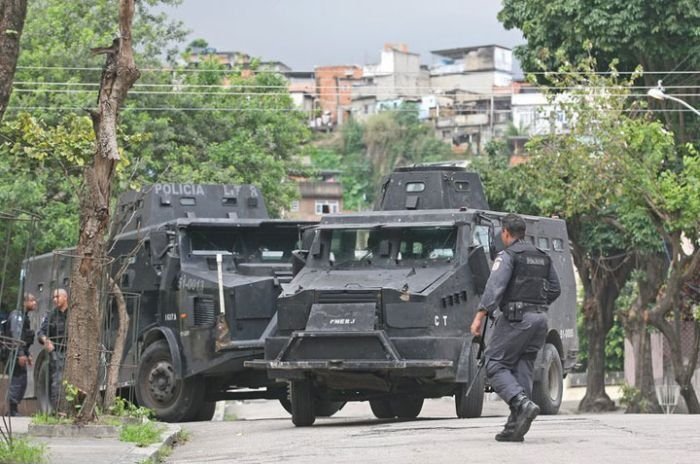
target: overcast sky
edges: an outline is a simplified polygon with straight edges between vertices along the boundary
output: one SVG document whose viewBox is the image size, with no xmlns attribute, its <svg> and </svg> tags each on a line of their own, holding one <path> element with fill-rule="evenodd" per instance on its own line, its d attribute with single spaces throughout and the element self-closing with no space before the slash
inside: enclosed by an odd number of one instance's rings
<svg viewBox="0 0 700 464">
<path fill-rule="evenodd" d="M 181 6 L 165 10 L 173 17 L 182 20 L 192 32 L 190 39 L 202 38 L 219 51 L 242 51 L 266 60 L 282 61 L 295 70 L 312 70 L 316 65 L 377 63 L 384 43 L 406 43 L 411 51 L 421 53 L 424 64 L 430 62 L 429 50 L 489 44 L 498 44 L 511 47 L 524 42 L 520 31 L 506 31 L 496 18 L 501 2 L 496 0 L 195 0 L 185 0 Z"/>
</svg>

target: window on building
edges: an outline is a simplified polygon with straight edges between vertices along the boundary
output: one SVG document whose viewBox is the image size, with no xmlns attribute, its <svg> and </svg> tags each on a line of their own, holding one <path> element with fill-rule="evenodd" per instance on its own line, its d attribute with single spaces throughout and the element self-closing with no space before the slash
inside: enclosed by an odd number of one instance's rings
<svg viewBox="0 0 700 464">
<path fill-rule="evenodd" d="M 291 202 L 290 209 L 291 212 L 298 212 L 300 209 L 300 204 L 298 200 L 295 200 Z"/>
<path fill-rule="evenodd" d="M 339 200 L 315 200 L 315 212 L 317 215 L 330 214 L 334 214 L 340 212 L 339 205 Z"/>
</svg>

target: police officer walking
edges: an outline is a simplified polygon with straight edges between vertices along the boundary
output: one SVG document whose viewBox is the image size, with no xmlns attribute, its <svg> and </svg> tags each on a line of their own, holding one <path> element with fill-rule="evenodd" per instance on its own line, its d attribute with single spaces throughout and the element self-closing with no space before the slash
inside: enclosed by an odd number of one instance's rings
<svg viewBox="0 0 700 464">
<path fill-rule="evenodd" d="M 25 293 L 23 300 L 24 310 L 13 310 L 8 317 L 10 333 L 12 338 L 20 340 L 25 343 L 18 350 L 16 362 L 12 375 L 8 394 L 9 410 L 11 416 L 18 416 L 18 407 L 24 396 L 27 386 L 27 367 L 32 365 L 32 359 L 29 350 L 34 341 L 34 333 L 30 325 L 29 314 L 36 309 L 37 305 L 36 297 L 30 293 Z"/>
<path fill-rule="evenodd" d="M 49 355 L 49 368 L 50 382 L 49 389 L 51 404 L 54 409 L 58 407 L 59 393 L 61 390 L 61 383 L 65 358 L 67 335 L 67 321 L 68 295 L 65 289 L 56 289 L 53 294 L 54 309 L 44 317 L 36 339 L 42 344 Z"/>
<path fill-rule="evenodd" d="M 471 334 L 479 337 L 486 317 L 493 318 L 496 310 L 500 309 L 501 313 L 495 319 L 493 332 L 485 350 L 487 379 L 494 390 L 509 406 L 511 412 L 503 430 L 495 436 L 497 441 L 521 442 L 541 409 L 531 400 L 534 362 L 540 349 L 544 346 L 548 329 L 546 313 L 548 307 L 560 294 L 560 283 L 549 256 L 525 240 L 526 223 L 521 216 L 509 214 L 502 219 L 501 239 L 506 249 L 500 252 L 495 260 L 476 314 L 471 326 Z"/>
</svg>

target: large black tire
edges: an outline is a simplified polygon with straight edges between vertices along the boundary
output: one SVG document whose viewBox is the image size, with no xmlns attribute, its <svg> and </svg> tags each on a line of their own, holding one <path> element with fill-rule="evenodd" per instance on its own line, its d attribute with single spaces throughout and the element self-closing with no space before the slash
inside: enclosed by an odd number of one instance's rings
<svg viewBox="0 0 700 464">
<path fill-rule="evenodd" d="M 473 343 L 470 350 L 469 369 L 469 382 L 457 384 L 457 388 L 455 392 L 455 407 L 457 418 L 476 418 L 481 416 L 483 408 L 485 380 L 484 368 L 479 369 L 478 365 L 478 361 L 476 357 L 478 352 L 478 344 Z M 470 384 L 476 376 L 476 379 L 467 397 L 466 394 Z"/>
<path fill-rule="evenodd" d="M 163 340 L 159 340 L 148 346 L 143 353 L 137 370 L 136 387 L 136 397 L 139 405 L 153 410 L 156 417 L 164 422 L 179 422 L 189 420 L 195 416 L 195 412 L 202 404 L 205 384 L 198 378 L 193 377 L 185 379 L 178 378 L 174 369 L 167 342 Z"/>
<path fill-rule="evenodd" d="M 374 400 L 370 400 L 370 406 L 372 411 L 376 418 L 383 419 L 391 419 L 396 417 L 391 407 L 391 404 L 389 400 L 381 399 Z"/>
<path fill-rule="evenodd" d="M 191 420 L 195 422 L 210 421 L 213 417 L 215 412 L 216 406 L 216 402 L 203 401 Z"/>
<path fill-rule="evenodd" d="M 47 356 L 40 356 L 39 361 L 34 368 L 34 388 L 40 412 L 45 413 L 51 413 L 53 408 L 52 407 L 50 399 L 49 386 L 50 382 L 49 369 L 49 361 Z"/>
<path fill-rule="evenodd" d="M 402 397 L 389 399 L 392 411 L 398 418 L 412 419 L 417 418 L 421 411 L 424 401 L 423 397 L 415 397 L 406 396 Z"/>
<path fill-rule="evenodd" d="M 316 399 L 314 406 L 315 415 L 318 417 L 330 417 L 340 410 L 345 406 L 346 402 L 337 402 L 325 400 L 320 400 Z"/>
<path fill-rule="evenodd" d="M 291 382 L 291 397 L 290 397 L 292 413 L 292 420 L 295 426 L 302 427 L 311 426 L 315 422 L 314 399 L 311 382 L 308 380 L 296 380 Z"/>
<path fill-rule="evenodd" d="M 290 414 L 292 413 L 292 410 L 291 403 L 290 399 L 285 397 L 286 398 L 280 398 L 279 401 L 283 408 Z"/>
<path fill-rule="evenodd" d="M 560 409 L 563 393 L 563 370 L 561 360 L 558 352 L 554 345 L 547 343 L 543 349 L 543 367 L 534 380 L 533 385 L 532 399 L 540 408 L 540 413 L 548 415 L 556 415 Z"/>
</svg>

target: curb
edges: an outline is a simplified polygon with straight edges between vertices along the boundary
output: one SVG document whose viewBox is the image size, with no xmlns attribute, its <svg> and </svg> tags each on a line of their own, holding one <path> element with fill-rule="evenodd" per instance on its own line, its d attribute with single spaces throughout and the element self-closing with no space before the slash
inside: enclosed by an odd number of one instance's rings
<svg viewBox="0 0 700 464">
<path fill-rule="evenodd" d="M 138 447 L 134 446 L 129 453 L 122 457 L 118 462 L 118 464 L 132 464 L 141 463 L 150 459 L 156 462 L 157 455 L 165 448 L 172 445 L 176 437 L 182 430 L 181 426 L 174 424 L 170 424 L 164 423 L 164 430 L 161 436 L 162 438 L 160 443 L 156 443 L 145 447 Z"/>
</svg>

